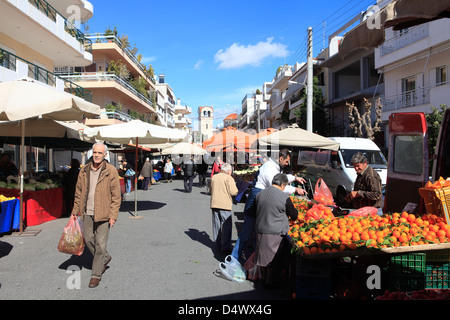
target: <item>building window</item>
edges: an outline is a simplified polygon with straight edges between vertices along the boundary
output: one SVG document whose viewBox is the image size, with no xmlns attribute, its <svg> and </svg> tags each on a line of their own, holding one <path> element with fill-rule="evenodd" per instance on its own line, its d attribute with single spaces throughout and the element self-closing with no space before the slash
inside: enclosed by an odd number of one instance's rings
<svg viewBox="0 0 450 320">
<path fill-rule="evenodd" d="M 415 77 L 413 76 L 414 77 L 403 78 L 402 81 L 402 93 L 410 92 L 411 91 L 415 90 Z"/>
<path fill-rule="evenodd" d="M 446 83 L 447 81 L 447 66 L 436 67 L 436 85 L 442 85 Z"/>
<path fill-rule="evenodd" d="M 412 77 L 404 78 L 402 80 L 402 105 L 405 107 L 415 105 L 415 84 L 416 86 L 415 78 L 413 75 Z"/>
</svg>

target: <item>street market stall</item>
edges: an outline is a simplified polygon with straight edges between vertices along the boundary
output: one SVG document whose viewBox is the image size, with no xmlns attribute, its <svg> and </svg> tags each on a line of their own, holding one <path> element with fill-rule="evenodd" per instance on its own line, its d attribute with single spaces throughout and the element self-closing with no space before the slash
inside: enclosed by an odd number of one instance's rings
<svg viewBox="0 0 450 320">
<path fill-rule="evenodd" d="M 0 195 L 0 234 L 7 233 L 13 230 L 19 229 L 20 218 L 19 217 L 20 211 L 19 207 L 20 203 L 19 199 L 11 197 L 5 197 L 4 195 Z"/>
<path fill-rule="evenodd" d="M 0 121 L 20 121 L 21 135 L 21 150 L 20 155 L 19 178 L 20 218 L 19 232 L 22 233 L 23 229 L 24 192 L 23 188 L 24 180 L 24 173 L 26 165 L 25 152 L 25 142 L 27 122 L 33 119 L 67 121 L 82 120 L 86 117 L 96 117 L 100 115 L 100 107 L 73 95 L 65 92 L 60 92 L 53 88 L 45 86 L 39 83 L 25 79 L 0 83 Z"/>
<path fill-rule="evenodd" d="M 325 205 L 315 200 L 311 201 L 290 196 L 299 213 L 298 220 L 290 222 L 290 229 L 287 236 L 296 263 L 296 298 L 303 299 L 359 299 L 363 297 L 368 299 L 384 295 L 385 291 L 413 292 L 423 290 L 450 289 L 450 227 L 447 213 L 450 208 L 450 202 L 445 195 L 450 195 L 450 187 L 434 188 L 429 186 L 419 190 L 423 195 L 425 191 L 435 194 L 434 198 L 423 199 L 428 203 L 426 214 L 416 215 L 405 212 L 379 215 L 370 207 L 362 208 L 340 216 L 334 215 L 332 206 Z M 379 286 L 371 288 L 368 284 L 373 273 L 373 280 Z"/>
</svg>

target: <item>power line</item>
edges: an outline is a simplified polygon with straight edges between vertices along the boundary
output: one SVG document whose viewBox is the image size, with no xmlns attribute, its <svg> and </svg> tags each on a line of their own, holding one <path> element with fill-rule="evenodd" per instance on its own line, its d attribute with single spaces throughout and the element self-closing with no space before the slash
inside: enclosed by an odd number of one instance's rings
<svg viewBox="0 0 450 320">
<path fill-rule="evenodd" d="M 320 48 L 321 51 L 328 45 L 322 42 L 326 41 L 325 40 L 343 25 L 355 16 L 357 13 L 362 11 L 362 9 L 357 9 L 363 7 L 362 4 L 366 2 L 365 7 L 369 7 L 369 3 L 372 4 L 376 1 L 374 0 L 361 0 L 356 3 L 349 8 L 342 12 L 340 11 L 356 0 L 350 0 L 343 6 L 330 15 L 320 23 L 313 27 L 313 34 L 317 36 L 313 36 L 313 48 Z M 304 56 L 306 61 L 306 52 L 308 45 L 306 31 L 305 29 L 305 37 L 295 52 L 290 60 L 289 64 L 293 65 L 296 61 L 301 60 L 300 57 Z M 331 21 L 328 19 L 335 17 Z M 340 14 L 336 16 L 339 12 Z M 324 33 L 324 29 L 326 30 Z M 354 10 L 356 9 L 359 11 Z"/>
</svg>

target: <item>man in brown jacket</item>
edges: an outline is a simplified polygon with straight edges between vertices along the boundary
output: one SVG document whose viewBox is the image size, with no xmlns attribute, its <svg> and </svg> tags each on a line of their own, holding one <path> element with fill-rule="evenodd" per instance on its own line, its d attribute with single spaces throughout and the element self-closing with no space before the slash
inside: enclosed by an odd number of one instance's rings
<svg viewBox="0 0 450 320">
<path fill-rule="evenodd" d="M 352 204 L 354 209 L 358 209 L 367 206 L 372 206 L 380 209 L 382 202 L 382 188 L 381 179 L 377 172 L 373 168 L 368 165 L 368 160 L 361 152 L 357 152 L 352 156 L 351 162 L 357 174 L 356 180 L 354 184 L 354 190 L 350 192 L 345 199 Z"/>
<path fill-rule="evenodd" d="M 102 275 L 111 259 L 111 257 L 106 249 L 110 226 L 113 227 L 118 217 L 121 200 L 121 195 L 118 170 L 104 160 L 108 152 L 106 145 L 99 143 L 93 144 L 93 151 L 92 162 L 83 167 L 80 171 L 77 182 L 73 209 L 71 215 L 83 215 L 84 231 L 83 235 L 87 247 L 93 256 L 92 272 L 91 279 L 89 283 L 90 288 L 97 287 L 101 279 Z"/>
<path fill-rule="evenodd" d="M 230 253 L 232 248 L 231 246 L 232 226 L 232 206 L 233 204 L 232 197 L 238 195 L 238 190 L 235 181 L 231 176 L 232 168 L 230 164 L 224 163 L 221 168 L 221 172 L 213 176 L 211 180 L 211 199 L 210 206 L 212 210 L 212 217 L 213 239 L 216 245 L 216 249 L 226 253 Z"/>
</svg>

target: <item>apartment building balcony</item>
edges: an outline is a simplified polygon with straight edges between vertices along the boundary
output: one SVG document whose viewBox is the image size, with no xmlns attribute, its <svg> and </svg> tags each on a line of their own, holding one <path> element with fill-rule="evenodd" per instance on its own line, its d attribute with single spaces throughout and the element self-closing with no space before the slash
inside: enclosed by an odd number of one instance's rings
<svg viewBox="0 0 450 320">
<path fill-rule="evenodd" d="M 139 92 L 131 85 L 126 81 L 114 74 L 110 73 L 83 73 L 85 74 L 64 76 L 64 78 L 77 83 L 83 87 L 93 91 L 97 91 L 108 90 L 108 94 L 116 96 L 118 101 L 123 101 L 129 105 L 133 105 L 133 110 L 143 114 L 150 113 L 156 113 L 154 103 L 148 98 Z"/>
<path fill-rule="evenodd" d="M 178 126 L 187 126 L 192 124 L 192 120 L 190 118 L 182 117 L 175 117 L 174 123 Z"/>
<path fill-rule="evenodd" d="M 192 109 L 190 107 L 186 106 L 183 106 L 178 104 L 176 105 L 175 106 L 175 113 L 177 114 L 181 114 L 185 115 L 190 114 L 192 113 Z"/>
<path fill-rule="evenodd" d="M 292 77 L 293 73 L 293 67 L 288 65 L 284 65 L 278 71 L 273 81 L 272 85 L 269 89 L 268 93 L 271 93 L 273 89 L 277 89 L 282 88 L 282 89 L 287 88 L 289 79 Z"/>
<path fill-rule="evenodd" d="M 87 101 L 92 102 L 92 92 L 84 88 L 73 82 L 63 78 L 43 68 L 17 56 L 5 50 L 0 49 L 0 82 L 11 81 L 22 78 L 29 78 L 40 82 L 54 88 L 59 91 L 66 91 L 84 99 Z"/>
<path fill-rule="evenodd" d="M 100 33 L 93 33 L 91 34 L 87 34 L 87 38 L 92 41 L 92 46 L 94 54 L 99 56 L 103 55 L 107 57 L 111 60 L 117 61 L 120 60 L 125 64 L 127 68 L 135 77 L 140 76 L 149 81 L 151 85 L 152 89 L 155 89 L 156 80 L 152 77 L 149 74 L 146 66 L 141 63 L 134 54 L 130 52 L 127 47 L 123 44 L 121 40 L 114 35 L 107 35 Z"/>
<path fill-rule="evenodd" d="M 165 105 L 168 111 L 173 115 L 175 112 L 175 102 L 171 97 L 167 96 L 166 95 L 165 101 Z"/>
<path fill-rule="evenodd" d="M 380 47 L 380 55 L 383 56 L 387 55 L 393 52 L 401 49 L 421 40 L 429 37 L 429 24 L 422 24 L 415 27 L 411 28 L 406 31 L 400 32 L 395 36 L 391 38 L 386 40 Z"/>
<path fill-rule="evenodd" d="M 424 106 L 428 106 L 426 105 L 437 107 L 441 104 L 445 104 L 450 98 L 450 81 L 446 81 L 441 83 L 401 93 L 397 95 L 382 98 L 381 102 L 383 106 L 383 112 L 391 111 L 395 111 L 406 108 Z"/>
<path fill-rule="evenodd" d="M 86 66 L 92 64 L 92 44 L 90 40 L 70 22 L 52 6 L 46 0 L 4 0 L 0 2 L 0 11 L 2 14 L 2 19 L 0 19 L 0 34 L 3 34 L 14 41 L 25 45 L 31 49 L 52 60 L 55 66 L 64 66 L 69 65 Z"/>
</svg>

